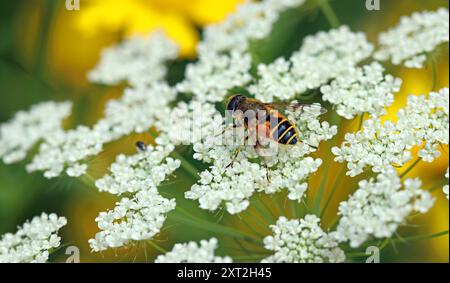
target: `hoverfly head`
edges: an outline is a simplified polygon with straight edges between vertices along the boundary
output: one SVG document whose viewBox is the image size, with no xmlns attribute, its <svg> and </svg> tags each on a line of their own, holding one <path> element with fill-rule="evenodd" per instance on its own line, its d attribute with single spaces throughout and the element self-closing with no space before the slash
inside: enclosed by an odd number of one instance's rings
<svg viewBox="0 0 450 283">
<path fill-rule="evenodd" d="M 233 95 L 228 99 L 227 106 L 227 111 L 229 111 L 233 112 L 237 109 L 239 105 L 245 98 L 245 96 L 241 95 Z"/>
</svg>

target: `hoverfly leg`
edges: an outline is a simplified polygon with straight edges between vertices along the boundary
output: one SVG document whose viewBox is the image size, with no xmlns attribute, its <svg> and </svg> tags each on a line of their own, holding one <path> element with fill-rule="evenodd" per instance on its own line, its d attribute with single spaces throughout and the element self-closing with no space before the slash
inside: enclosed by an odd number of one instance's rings
<svg viewBox="0 0 450 283">
<path fill-rule="evenodd" d="M 246 141 L 247 142 L 249 138 L 249 136 L 246 136 L 244 142 L 244 144 L 239 146 L 234 155 L 231 161 L 225 168 L 228 168 L 233 165 L 233 164 L 241 151 L 245 145 Z"/>
<path fill-rule="evenodd" d="M 267 161 L 264 156 L 260 153 L 261 147 L 258 141 L 254 147 L 255 150 L 258 155 L 263 162 L 266 170 L 266 177 L 268 182 L 271 183 L 269 167 L 267 163 Z"/>
<path fill-rule="evenodd" d="M 219 135 L 216 136 L 219 136 L 225 134 L 225 132 L 226 132 L 231 129 L 234 129 L 240 126 L 237 125 L 235 124 L 231 124 L 226 127 L 224 129 Z"/>
<path fill-rule="evenodd" d="M 239 146 L 232 158 L 230 163 L 225 167 L 227 169 L 232 166 L 239 154 L 243 147 L 242 145 L 240 146 Z"/>
</svg>

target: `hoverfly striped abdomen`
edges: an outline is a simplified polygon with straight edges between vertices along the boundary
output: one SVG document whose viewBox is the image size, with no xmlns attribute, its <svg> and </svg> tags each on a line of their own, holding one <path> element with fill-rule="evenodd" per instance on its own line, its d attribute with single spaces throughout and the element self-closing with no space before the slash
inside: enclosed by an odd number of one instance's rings
<svg viewBox="0 0 450 283">
<path fill-rule="evenodd" d="M 269 115 L 270 119 L 270 135 L 273 140 L 281 144 L 289 145 L 293 145 L 297 144 L 298 140 L 297 135 L 297 131 L 294 125 L 290 121 L 280 114 L 274 114 L 277 112 L 273 112 Z"/>
</svg>

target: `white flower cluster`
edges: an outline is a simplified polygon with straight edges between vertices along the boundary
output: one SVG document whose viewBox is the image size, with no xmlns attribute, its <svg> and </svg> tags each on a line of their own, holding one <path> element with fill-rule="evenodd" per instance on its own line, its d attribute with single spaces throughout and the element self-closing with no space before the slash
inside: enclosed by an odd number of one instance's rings
<svg viewBox="0 0 450 283">
<path fill-rule="evenodd" d="M 47 136 L 53 132 L 62 130 L 62 121 L 70 115 L 72 107 L 71 102 L 64 102 L 60 103 L 54 102 L 45 102 L 32 106 L 29 111 L 20 111 L 15 114 L 14 118 L 7 122 L 0 125 L 0 156 L 6 164 L 14 163 L 25 159 L 28 151 L 40 141 L 45 140 Z"/>
<path fill-rule="evenodd" d="M 379 50 L 375 52 L 374 57 L 378 60 L 389 60 L 396 65 L 404 64 L 407 68 L 421 68 L 427 58 L 427 54 L 431 52 L 438 46 L 449 41 L 449 14 L 448 9 L 442 8 L 436 11 L 417 12 L 407 17 L 405 16 L 401 18 L 399 25 L 383 33 L 379 37 L 379 42 L 381 46 Z"/>
<path fill-rule="evenodd" d="M 200 246 L 195 242 L 190 242 L 181 244 L 179 243 L 174 245 L 173 250 L 163 255 L 160 255 L 156 258 L 155 263 L 232 263 L 232 259 L 229 257 L 221 257 L 215 256 L 215 250 L 217 249 L 218 243 L 217 239 L 213 238 L 209 240 L 204 240 L 200 241 Z"/>
<path fill-rule="evenodd" d="M 363 33 L 352 33 L 347 26 L 343 26 L 338 29 L 331 30 L 326 32 L 321 31 L 315 35 L 306 37 L 300 50 L 292 55 L 289 60 L 281 58 L 268 65 L 260 64 L 258 68 L 259 81 L 248 89 L 260 100 L 269 102 L 275 99 L 284 100 L 294 99 L 295 95 L 303 93 L 308 90 L 316 89 L 330 80 L 348 71 L 361 61 L 369 57 L 373 50 L 373 46 L 367 40 Z"/>
<path fill-rule="evenodd" d="M 52 133 L 47 133 L 46 143 L 41 144 L 39 152 L 27 167 L 27 171 L 45 171 L 44 175 L 48 178 L 58 177 L 65 169 L 67 174 L 74 177 L 80 176 L 86 173 L 87 166 L 85 163 L 87 158 L 99 154 L 103 149 L 103 145 L 107 143 L 118 139 L 134 132 L 140 133 L 145 131 L 154 124 L 157 118 L 161 116 L 166 115 L 169 110 L 168 104 L 175 98 L 176 92 L 165 83 L 156 83 L 148 87 L 141 86 L 141 87 L 125 90 L 124 96 L 119 99 L 110 101 L 106 106 L 105 117 L 101 119 L 92 127 L 80 126 L 75 129 L 67 131 L 56 131 Z"/>
<path fill-rule="evenodd" d="M 449 186 L 448 184 L 443 187 L 443 191 L 446 195 L 448 200 L 449 198 Z M 447 178 L 447 182 L 449 178 L 449 169 L 448 167 L 445 175 L 445 177 Z"/>
<path fill-rule="evenodd" d="M 264 259 L 262 262 L 267 263 L 321 263 L 325 262 L 336 263 L 344 262 L 346 258 L 344 253 L 339 247 L 337 241 L 328 234 L 324 232 L 320 226 L 320 219 L 314 215 L 306 215 L 304 219 L 298 220 L 297 219 L 289 220 L 284 217 L 280 217 L 275 224 L 270 226 L 274 234 L 273 236 L 267 236 L 264 240 L 265 249 L 274 251 L 274 254 Z"/>
<path fill-rule="evenodd" d="M 331 150 L 336 156 L 335 161 L 348 163 L 348 170 L 347 175 L 355 176 L 363 172 L 366 166 L 371 166 L 374 172 L 385 172 L 393 166 L 403 166 L 406 162 L 410 160 L 412 155 L 410 149 L 415 145 L 422 146 L 417 155 L 427 162 L 431 162 L 441 154 L 437 148 L 439 144 L 448 144 L 449 140 L 449 90 L 446 88 L 437 93 L 432 92 L 427 99 L 425 96 L 408 96 L 408 105 L 397 113 L 398 119 L 397 123 L 387 121 L 383 124 L 377 119 L 370 119 L 365 121 L 363 129 L 355 133 L 350 133 L 346 134 L 344 143 L 340 147 L 335 147 Z"/>
<path fill-rule="evenodd" d="M 399 110 L 397 114 L 398 118 L 397 129 L 402 132 L 408 134 L 410 139 L 413 140 L 415 145 L 424 146 L 417 155 L 427 162 L 431 162 L 436 158 L 440 156 L 440 152 L 438 149 L 439 144 L 449 144 L 449 89 L 445 88 L 437 92 L 431 92 L 427 97 L 423 95 L 419 96 L 409 96 L 406 107 Z"/>
<path fill-rule="evenodd" d="M 344 143 L 339 147 L 333 147 L 332 152 L 336 156 L 334 160 L 338 162 L 347 162 L 348 171 L 347 175 L 353 177 L 362 173 L 367 166 L 371 166 L 374 172 L 384 172 L 393 165 L 402 166 L 411 159 L 411 154 L 410 150 L 412 146 L 412 142 L 408 137 L 397 131 L 395 124 L 387 120 L 383 125 L 379 119 L 370 119 L 363 122 L 363 129 L 355 133 L 346 133 Z"/>
<path fill-rule="evenodd" d="M 401 80 L 390 75 L 383 75 L 384 69 L 382 65 L 376 62 L 366 65 L 361 68 L 352 68 L 344 74 L 339 76 L 329 84 L 321 87 L 322 96 L 323 100 L 328 101 L 336 107 L 336 112 L 341 116 L 347 119 L 351 119 L 366 112 L 373 116 L 378 117 L 385 114 L 385 108 L 391 105 L 394 101 L 394 93 L 400 91 Z"/>
<path fill-rule="evenodd" d="M 235 87 L 246 85 L 252 78 L 249 73 L 251 66 L 251 58 L 249 54 L 233 50 L 230 54 L 220 54 L 207 50 L 199 54 L 200 60 L 194 64 L 188 65 L 185 74 L 185 79 L 177 85 L 177 90 L 183 93 L 190 93 L 194 94 L 196 99 L 203 101 L 219 102 L 227 95 L 229 90 Z"/>
<path fill-rule="evenodd" d="M 174 149 L 174 146 L 169 144 L 165 146 L 156 146 L 156 149 L 149 145 L 146 150 L 131 156 L 126 156 L 122 154 L 116 157 L 116 162 L 111 165 L 110 170 L 110 174 L 96 181 L 95 185 L 100 191 L 104 191 L 112 194 L 119 195 L 127 193 L 136 193 L 140 191 L 144 191 L 159 185 L 180 166 L 180 161 L 167 157 Z"/>
<path fill-rule="evenodd" d="M 201 141 L 194 144 L 194 158 L 212 164 L 209 170 L 201 171 L 199 182 L 191 187 L 191 190 L 185 193 L 185 198 L 198 200 L 201 208 L 212 211 L 216 210 L 224 203 L 228 212 L 232 214 L 240 213 L 248 207 L 250 197 L 256 192 L 261 192 L 272 194 L 284 189 L 289 190 L 289 199 L 300 201 L 307 188 L 307 179 L 309 175 L 317 171 L 323 161 L 306 156 L 314 151 L 321 141 L 331 139 L 337 132 L 337 128 L 317 119 L 320 114 L 320 107 L 310 107 L 309 112 L 296 117 L 288 117 L 298 126 L 301 143 L 287 148 L 277 147 L 277 152 L 271 158 L 266 157 L 268 169 L 263 164 L 254 161 L 258 156 L 252 146 L 246 146 L 231 164 L 233 158 L 242 143 L 236 143 L 236 138 L 231 132 L 225 135 L 226 141 L 218 144 L 217 137 L 209 136 Z M 223 129 L 223 125 L 211 132 L 220 134 Z M 230 138 L 230 134 L 234 139 L 232 143 L 226 138 Z"/>
<path fill-rule="evenodd" d="M 214 105 L 210 103 L 193 100 L 188 103 L 184 102 L 179 103 L 162 119 L 158 120 L 155 124 L 161 134 L 160 139 L 165 139 L 160 142 L 160 144 L 170 143 L 176 145 L 185 145 L 198 143 L 203 138 L 207 136 L 214 136 L 220 134 L 220 132 L 213 132 L 223 125 L 223 117 L 216 109 Z"/>
<path fill-rule="evenodd" d="M 384 238 L 391 237 L 395 232 L 399 226 L 405 223 L 406 219 L 412 212 L 425 213 L 433 206 L 434 200 L 429 192 L 420 189 L 422 182 L 418 179 L 408 179 L 404 181 L 402 190 L 402 182 L 393 169 L 385 174 L 379 174 L 376 179 L 364 180 L 360 182 L 358 190 L 350 197 L 348 201 L 342 202 L 339 207 L 340 220 L 336 230 L 332 235 L 340 242 L 350 242 L 350 246 L 354 248 L 358 247 L 363 243 L 371 236 L 378 238 Z"/>
<path fill-rule="evenodd" d="M 199 51 L 201 54 L 203 50 L 208 50 L 220 53 L 227 51 L 234 50 L 242 52 L 248 49 L 249 43 L 253 40 L 257 40 L 262 39 L 268 36 L 272 30 L 273 24 L 278 20 L 281 13 L 291 8 L 301 6 L 306 0 L 264 0 L 262 1 L 247 1 L 238 7 L 236 11 L 223 21 L 219 23 L 207 26 L 204 32 L 204 39 L 199 45 Z"/>
<path fill-rule="evenodd" d="M 106 212 L 101 212 L 95 220 L 98 224 L 98 227 L 102 230 L 96 234 L 94 239 L 89 240 L 90 247 L 96 252 L 112 248 L 117 248 L 128 244 L 133 241 L 138 241 L 147 240 L 158 234 L 166 219 L 166 214 L 176 207 L 175 199 L 167 199 L 163 197 L 157 192 L 156 188 L 149 188 L 144 191 L 140 191 L 131 198 L 123 198 L 118 202 L 113 210 Z"/>
<path fill-rule="evenodd" d="M 31 221 L 23 224 L 15 234 L 9 233 L 2 236 L 0 240 L 0 263 L 43 263 L 47 261 L 51 250 L 60 246 L 60 237 L 56 234 L 61 228 L 67 224 L 67 220 L 63 217 L 59 217 L 55 214 L 50 214 L 42 213 L 42 215 L 34 217 Z"/>
<path fill-rule="evenodd" d="M 138 36 L 130 38 L 118 45 L 107 49 L 102 52 L 100 62 L 88 75 L 90 81 L 100 83 L 111 85 L 126 81 L 133 86 L 147 85 L 162 80 L 168 71 L 165 65 L 167 61 L 176 59 L 178 55 L 178 49 L 175 43 L 171 42 L 161 31 L 145 37 Z"/>
<path fill-rule="evenodd" d="M 158 146 L 154 147 L 148 146 L 144 150 L 140 149 L 137 154 L 130 156 L 119 155 L 110 168 L 110 174 L 96 181 L 96 185 L 100 191 L 105 191 L 117 195 L 127 194 L 132 196 L 122 198 L 112 211 L 102 212 L 96 219 L 98 226 L 102 231 L 96 234 L 95 239 L 88 240 L 93 251 L 101 251 L 110 248 L 120 247 L 134 241 L 147 240 L 159 233 L 165 221 L 167 213 L 175 208 L 175 199 L 167 199 L 158 194 L 157 187 L 180 166 L 180 161 L 167 157 L 174 149 L 174 145 Z"/>
<path fill-rule="evenodd" d="M 249 72 L 251 68 L 251 56 L 247 52 L 249 45 L 252 40 L 262 39 L 268 36 L 272 29 L 273 24 L 278 20 L 281 13 L 293 7 L 300 6 L 304 3 L 304 0 L 268 0 L 257 2 L 249 1 L 238 7 L 237 11 L 231 15 L 223 22 L 213 25 L 207 26 L 204 31 L 204 38 L 198 47 L 199 58 L 198 62 L 188 65 L 186 71 L 184 80 L 177 85 L 177 90 L 183 93 L 194 94 L 196 99 L 200 101 L 219 102 L 226 96 L 231 89 L 245 86 L 251 82 L 252 78 Z"/>
</svg>

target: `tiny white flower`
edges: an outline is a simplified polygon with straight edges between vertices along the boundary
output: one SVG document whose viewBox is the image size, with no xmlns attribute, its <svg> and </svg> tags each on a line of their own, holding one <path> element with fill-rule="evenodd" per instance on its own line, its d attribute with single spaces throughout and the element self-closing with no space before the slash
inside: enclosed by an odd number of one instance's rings
<svg viewBox="0 0 450 283">
<path fill-rule="evenodd" d="M 156 258 L 155 263 L 231 263 L 232 259 L 229 257 L 221 257 L 215 256 L 215 250 L 217 249 L 218 243 L 217 239 L 212 238 L 209 240 L 204 240 L 200 241 L 200 245 L 195 242 L 191 242 L 180 244 L 181 243 L 175 244 L 172 250 L 163 255 L 160 255 Z"/>
<path fill-rule="evenodd" d="M 132 86 L 146 85 L 163 80 L 167 72 L 165 64 L 167 61 L 176 59 L 178 55 L 178 50 L 176 44 L 172 42 L 160 31 L 146 37 L 136 36 L 130 38 L 118 45 L 107 49 L 102 52 L 100 61 L 96 67 L 88 75 L 90 81 L 105 84 L 114 85 L 126 80 Z"/>
<path fill-rule="evenodd" d="M 33 106 L 27 111 L 20 111 L 15 114 L 14 118 L 4 124 L 0 124 L 0 156 L 6 164 L 18 162 L 26 158 L 28 151 L 40 141 L 44 140 L 53 132 L 62 130 L 62 121 L 69 116 L 73 105 L 69 102 L 56 103 L 58 102 L 44 102 Z"/>
<path fill-rule="evenodd" d="M 52 250 L 60 246 L 60 238 L 57 233 L 61 228 L 67 224 L 67 220 L 63 217 L 59 217 L 55 214 L 50 214 L 42 213 L 41 216 L 36 216 L 30 221 L 25 222 L 21 228 L 20 226 L 15 234 L 9 233 L 2 236 L 0 240 L 0 263 L 43 263 L 48 260 L 49 254 Z"/>
<path fill-rule="evenodd" d="M 433 51 L 435 48 L 441 44 L 449 42 L 449 14 L 448 9 L 441 8 L 436 11 L 415 12 L 410 16 L 406 16 L 402 17 L 399 24 L 395 27 L 383 33 L 379 37 L 380 49 L 375 52 L 374 57 L 378 60 L 390 60 L 393 64 L 398 65 L 402 64 L 409 68 L 422 68 L 426 59 L 426 55 Z"/>
<path fill-rule="evenodd" d="M 346 258 L 344 253 L 339 247 L 337 241 L 333 239 L 330 235 L 324 232 L 320 226 L 320 219 L 314 215 L 307 215 L 302 219 L 297 219 L 289 220 L 284 217 L 280 217 L 275 224 L 270 226 L 273 232 L 274 236 L 268 236 L 264 238 L 264 245 L 266 249 L 274 252 L 274 254 L 264 259 L 262 263 L 321 263 L 326 262 L 337 263 L 344 262 Z"/>
<path fill-rule="evenodd" d="M 381 238 L 389 238 L 394 234 L 399 226 L 405 223 L 406 219 L 412 212 L 425 213 L 433 206 L 434 200 L 430 193 L 420 189 L 422 182 L 418 179 L 406 179 L 403 184 L 393 169 L 383 174 L 379 174 L 376 179 L 364 180 L 359 183 L 359 188 L 348 200 L 341 203 L 339 207 L 339 214 L 341 218 L 336 230 L 332 235 L 340 242 L 350 242 L 350 246 L 354 248 L 358 247 L 370 237 Z"/>
<path fill-rule="evenodd" d="M 385 108 L 391 105 L 394 101 L 394 93 L 400 91 L 401 80 L 390 75 L 383 75 L 384 69 L 377 61 L 369 65 L 366 65 L 361 68 L 352 68 L 344 74 L 339 76 L 329 84 L 321 87 L 322 96 L 323 100 L 328 101 L 336 107 L 336 112 L 347 119 L 351 119 L 366 112 L 373 116 L 380 116 L 385 114 Z"/>
</svg>

